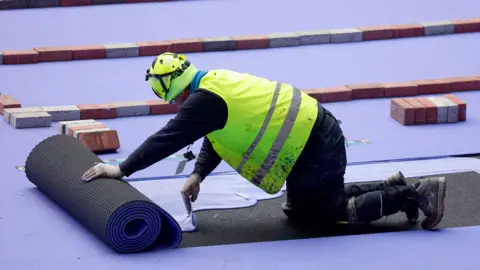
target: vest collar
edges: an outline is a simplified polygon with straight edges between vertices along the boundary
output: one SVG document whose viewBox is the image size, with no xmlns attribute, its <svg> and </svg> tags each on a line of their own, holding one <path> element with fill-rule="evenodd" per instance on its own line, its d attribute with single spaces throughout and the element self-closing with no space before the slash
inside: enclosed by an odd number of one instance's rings
<svg viewBox="0 0 480 270">
<path fill-rule="evenodd" d="M 206 71 L 201 70 L 197 71 L 192 80 L 190 84 L 190 86 L 189 90 L 190 94 L 194 92 L 199 86 L 201 79 L 209 72 L 207 71 Z"/>
</svg>

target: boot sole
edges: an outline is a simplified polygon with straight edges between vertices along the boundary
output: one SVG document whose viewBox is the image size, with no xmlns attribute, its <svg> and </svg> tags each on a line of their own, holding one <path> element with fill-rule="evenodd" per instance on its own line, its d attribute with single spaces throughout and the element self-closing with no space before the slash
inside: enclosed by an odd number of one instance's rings
<svg viewBox="0 0 480 270">
<path fill-rule="evenodd" d="M 438 184 L 438 193 L 437 208 L 437 212 L 438 214 L 435 219 L 433 223 L 431 224 L 426 228 L 424 229 L 431 230 L 439 224 L 443 218 L 444 214 L 444 200 L 446 196 L 446 182 L 444 177 L 441 177 L 437 179 L 439 180 Z"/>
</svg>

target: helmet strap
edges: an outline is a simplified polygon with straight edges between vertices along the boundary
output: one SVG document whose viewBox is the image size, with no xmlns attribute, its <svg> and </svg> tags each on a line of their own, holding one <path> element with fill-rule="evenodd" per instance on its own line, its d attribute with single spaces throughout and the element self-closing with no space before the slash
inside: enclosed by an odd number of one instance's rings
<svg viewBox="0 0 480 270">
<path fill-rule="evenodd" d="M 169 90 L 164 83 L 163 78 L 166 77 L 171 76 L 171 80 L 172 80 L 182 75 L 186 69 L 190 66 L 190 62 L 189 61 L 185 61 L 179 68 L 172 72 L 167 73 L 163 74 L 151 74 L 149 69 L 146 70 L 146 74 L 145 81 L 147 81 L 152 77 L 156 78 L 160 83 L 162 87 L 165 92 L 165 96 L 167 96 Z M 154 92 L 157 96 L 157 97 L 161 98 L 155 91 Z"/>
</svg>

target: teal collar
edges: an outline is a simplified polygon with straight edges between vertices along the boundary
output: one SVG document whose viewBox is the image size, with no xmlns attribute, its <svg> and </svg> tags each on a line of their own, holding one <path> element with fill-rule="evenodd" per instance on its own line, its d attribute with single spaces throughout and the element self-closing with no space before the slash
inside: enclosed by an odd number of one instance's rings
<svg viewBox="0 0 480 270">
<path fill-rule="evenodd" d="M 201 80 L 208 72 L 208 71 L 199 70 L 195 75 L 190 84 L 190 87 L 189 92 L 192 93 L 198 88 Z"/>
</svg>

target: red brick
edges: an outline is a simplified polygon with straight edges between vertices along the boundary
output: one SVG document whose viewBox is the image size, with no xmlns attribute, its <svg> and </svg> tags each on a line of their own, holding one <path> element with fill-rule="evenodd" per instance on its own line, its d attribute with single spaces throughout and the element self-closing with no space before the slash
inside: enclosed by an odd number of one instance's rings
<svg viewBox="0 0 480 270">
<path fill-rule="evenodd" d="M 34 48 L 35 51 L 38 52 L 39 56 L 39 62 L 61 61 L 70 61 L 73 59 L 73 55 L 72 50 L 67 47 L 42 47 L 38 48 Z"/>
<path fill-rule="evenodd" d="M 93 5 L 93 0 L 60 0 L 59 6 L 82 6 Z"/>
<path fill-rule="evenodd" d="M 163 1 L 155 0 L 123 0 L 123 3 L 141 3 L 156 2 L 161 2 Z"/>
<path fill-rule="evenodd" d="M 415 113 L 415 124 L 420 125 L 426 124 L 426 112 L 427 114 L 426 108 L 424 105 L 415 98 L 406 98 L 404 100 L 414 107 Z"/>
<path fill-rule="evenodd" d="M 38 63 L 39 61 L 39 53 L 33 50 L 13 50 L 11 51 L 4 51 L 2 52 L 3 56 L 3 64 L 29 64 Z"/>
<path fill-rule="evenodd" d="M 103 124 L 99 123 L 92 123 L 89 125 L 72 125 L 67 127 L 67 135 L 72 136 L 73 136 L 73 132 L 81 130 L 90 130 L 95 129 L 106 128 L 108 127 Z"/>
<path fill-rule="evenodd" d="M 303 91 L 318 101 L 322 103 L 345 101 L 353 100 L 352 99 L 352 90 L 348 88 L 345 86 L 340 86 L 336 87 L 333 87 L 313 89 L 307 89 Z"/>
<path fill-rule="evenodd" d="M 77 139 L 81 141 L 88 149 L 95 153 L 114 152 L 120 148 L 120 144 L 118 134 L 116 130 L 112 130 L 108 129 L 109 130 L 91 130 L 79 132 Z"/>
<path fill-rule="evenodd" d="M 390 116 L 395 120 L 403 125 L 414 125 L 415 123 L 415 108 L 403 99 L 399 98 L 396 98 L 391 100 Z"/>
<path fill-rule="evenodd" d="M 467 104 L 463 101 L 459 99 L 455 96 L 452 94 L 446 94 L 445 97 L 455 103 L 458 107 L 458 121 L 466 121 L 466 118 Z"/>
<path fill-rule="evenodd" d="M 164 41 L 155 41 L 151 42 L 139 42 L 135 43 L 139 46 L 139 56 L 154 56 L 162 54 L 162 53 L 172 51 L 172 45 L 170 42 Z"/>
<path fill-rule="evenodd" d="M 174 0 L 123 0 L 123 3 L 140 3 L 157 2 L 167 2 L 176 1 Z"/>
<path fill-rule="evenodd" d="M 77 105 L 77 106 L 80 110 L 80 118 L 81 120 L 90 119 L 105 119 L 116 118 L 117 116 L 116 107 L 111 105 L 105 104 L 86 104 L 84 105 Z"/>
<path fill-rule="evenodd" d="M 393 30 L 393 38 L 402 38 L 417 37 L 424 36 L 424 29 L 422 25 L 418 24 L 404 24 L 402 25 L 393 25 L 391 26 Z"/>
<path fill-rule="evenodd" d="M 90 45 L 88 46 L 76 46 L 70 47 L 68 48 L 72 50 L 72 59 L 75 60 L 79 60 L 98 59 L 102 59 L 106 58 L 106 48 L 101 45 Z"/>
<path fill-rule="evenodd" d="M 181 39 L 179 40 L 173 40 L 167 41 L 172 44 L 171 47 L 172 52 L 181 53 L 204 52 L 204 43 L 202 39 Z"/>
<path fill-rule="evenodd" d="M 393 32 L 394 32 L 391 26 L 374 26 L 370 27 L 362 27 L 358 28 L 363 32 L 363 39 L 364 41 L 375 40 L 389 39 L 393 38 Z"/>
<path fill-rule="evenodd" d="M 447 93 L 451 92 L 451 84 L 448 80 L 442 79 L 433 79 L 429 80 L 416 80 L 411 82 L 419 87 L 419 95 L 428 94 L 436 94 Z"/>
<path fill-rule="evenodd" d="M 452 21 L 455 27 L 454 29 L 455 33 L 463 33 L 476 32 L 480 32 L 480 18 L 476 18 L 476 19 L 453 20 Z"/>
<path fill-rule="evenodd" d="M 456 77 L 444 79 L 449 82 L 451 86 L 451 91 L 455 92 L 456 91 L 463 91 L 480 90 L 480 77 L 470 76 L 467 76 L 463 77 Z"/>
<path fill-rule="evenodd" d="M 377 98 L 381 98 L 385 96 L 385 91 L 384 87 L 380 84 L 348 84 L 350 85 L 346 85 L 346 87 L 352 90 L 352 98 L 355 99 L 364 99 Z"/>
<path fill-rule="evenodd" d="M 416 100 L 420 102 L 426 109 L 426 124 L 436 124 L 437 122 L 437 109 L 436 105 L 426 98 L 416 98 Z"/>
<path fill-rule="evenodd" d="M 325 91 L 325 89 L 303 89 L 302 92 L 303 90 L 306 94 L 320 102 L 324 102 L 322 103 L 329 102 L 335 102 L 334 93 Z"/>
<path fill-rule="evenodd" d="M 4 111 L 4 109 L 15 108 L 20 108 L 21 106 L 21 104 L 16 100 L 12 97 L 8 95 L 0 95 L 0 114 L 3 115 Z"/>
<path fill-rule="evenodd" d="M 397 97 L 410 96 L 414 96 L 418 95 L 419 91 L 418 86 L 410 82 L 395 82 L 393 83 L 383 83 L 382 86 L 384 87 L 385 91 L 385 97 Z"/>
<path fill-rule="evenodd" d="M 164 101 L 159 99 L 160 100 L 149 100 L 145 101 L 150 105 L 150 114 L 153 115 L 173 114 L 178 112 L 179 109 L 177 104 L 170 104 Z"/>
<path fill-rule="evenodd" d="M 235 36 L 231 38 L 237 42 L 237 48 L 238 50 L 257 49 L 264 49 L 269 47 L 269 41 L 267 37 L 265 36 Z"/>
</svg>

